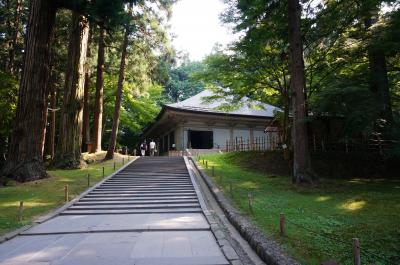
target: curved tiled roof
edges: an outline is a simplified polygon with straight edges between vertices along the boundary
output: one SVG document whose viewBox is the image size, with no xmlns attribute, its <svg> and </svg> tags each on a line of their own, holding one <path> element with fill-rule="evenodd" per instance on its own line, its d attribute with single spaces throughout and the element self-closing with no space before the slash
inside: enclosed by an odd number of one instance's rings
<svg viewBox="0 0 400 265">
<path fill-rule="evenodd" d="M 252 116 L 267 117 L 274 117 L 274 111 L 281 111 L 280 109 L 274 106 L 264 103 L 257 101 L 251 100 L 247 98 L 243 98 L 241 102 L 238 107 L 231 110 L 225 110 L 217 109 L 222 105 L 230 105 L 229 101 L 222 99 L 213 100 L 210 102 L 207 101 L 207 97 L 215 96 L 213 92 L 209 90 L 204 90 L 198 94 L 181 102 L 169 104 L 165 105 L 168 107 L 185 110 L 200 112 L 214 113 L 227 114 L 232 114 Z"/>
</svg>

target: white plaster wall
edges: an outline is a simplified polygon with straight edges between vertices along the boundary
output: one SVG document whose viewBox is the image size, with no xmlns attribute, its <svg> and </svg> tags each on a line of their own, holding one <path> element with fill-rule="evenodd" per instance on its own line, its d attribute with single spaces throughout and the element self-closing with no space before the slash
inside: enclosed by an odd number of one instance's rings
<svg viewBox="0 0 400 265">
<path fill-rule="evenodd" d="M 263 130 L 254 130 L 254 138 L 262 138 L 266 136 L 266 135 Z"/>
<path fill-rule="evenodd" d="M 230 139 L 230 129 L 214 128 L 213 130 L 213 134 L 214 148 L 218 148 L 219 145 L 219 148 L 225 148 L 226 144 L 226 141 Z"/>
<path fill-rule="evenodd" d="M 250 129 L 237 129 L 235 128 L 233 132 L 233 139 L 235 140 L 237 137 L 239 140 L 241 136 L 244 141 L 247 141 L 247 139 L 250 139 Z"/>
</svg>

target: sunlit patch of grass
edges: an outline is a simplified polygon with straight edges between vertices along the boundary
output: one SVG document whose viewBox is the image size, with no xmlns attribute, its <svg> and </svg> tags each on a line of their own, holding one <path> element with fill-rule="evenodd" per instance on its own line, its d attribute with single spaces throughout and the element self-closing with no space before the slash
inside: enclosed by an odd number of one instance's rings
<svg viewBox="0 0 400 265">
<path fill-rule="evenodd" d="M 315 201 L 319 202 L 323 202 L 327 201 L 331 199 L 331 196 L 320 196 L 316 198 Z"/>
<path fill-rule="evenodd" d="M 353 211 L 362 209 L 366 205 L 366 201 L 350 201 L 343 203 L 339 205 L 339 208 L 342 209 L 350 211 Z"/>
<path fill-rule="evenodd" d="M 48 202 L 47 202 L 29 201 L 24 203 L 24 207 L 31 207 L 44 206 L 48 206 L 53 204 Z M 14 202 L 0 203 L 0 207 L 19 207 L 19 205 L 20 201 L 12 201 Z"/>
<path fill-rule="evenodd" d="M 44 214 L 57 207 L 61 206 L 64 202 L 64 189 L 65 185 L 69 185 L 69 190 L 70 200 L 87 189 L 87 174 L 90 174 L 90 184 L 93 185 L 103 179 L 102 172 L 104 166 L 106 176 L 110 175 L 114 170 L 114 161 L 117 169 L 121 167 L 123 160 L 128 163 L 128 157 L 116 154 L 114 160 L 104 162 L 100 161 L 105 157 L 105 152 L 102 153 L 92 156 L 96 158 L 96 162 L 88 164 L 86 168 L 73 170 L 68 170 L 52 169 L 48 171 L 49 178 L 36 181 L 19 184 L 12 186 L 0 187 L 0 234 L 3 234 L 19 227 L 30 223 L 36 217 Z M 24 201 L 23 222 L 17 222 L 18 209 L 20 201 Z M 130 160 L 134 159 L 131 155 Z"/>
<path fill-rule="evenodd" d="M 362 249 L 367 249 L 378 255 L 383 256 L 385 260 L 362 253 L 362 264 L 390 264 L 400 264 L 400 194 L 399 190 L 400 180 L 382 180 L 360 179 L 345 180 L 335 179 L 321 179 L 317 187 L 297 187 L 291 184 L 291 178 L 287 176 L 277 176 L 271 177 L 264 172 L 257 172 L 246 167 L 251 160 L 256 160 L 257 152 L 239 152 L 220 155 L 209 155 L 201 157 L 208 161 L 208 165 L 215 165 L 215 175 L 214 180 L 225 194 L 239 210 L 254 221 L 270 237 L 281 243 L 284 249 L 299 260 L 302 264 L 315 265 L 327 260 L 335 260 L 344 265 L 353 265 L 351 247 L 352 239 L 356 237 L 360 239 Z M 284 212 L 286 219 L 286 230 L 287 234 L 284 238 L 279 235 L 279 214 Z M 248 196 L 251 191 L 253 198 L 253 213 L 249 211 Z M 233 188 L 233 193 L 228 192 L 231 184 Z M 206 172 L 211 176 L 211 166 Z"/>
</svg>

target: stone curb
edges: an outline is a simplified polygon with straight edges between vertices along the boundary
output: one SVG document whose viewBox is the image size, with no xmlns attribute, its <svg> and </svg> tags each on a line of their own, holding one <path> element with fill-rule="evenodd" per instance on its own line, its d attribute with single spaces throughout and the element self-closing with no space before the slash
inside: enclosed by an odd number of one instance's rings
<svg viewBox="0 0 400 265">
<path fill-rule="evenodd" d="M 93 186 L 87 189 L 70 201 L 50 212 L 44 215 L 39 217 L 32 221 L 32 224 L 26 225 L 8 233 L 0 237 L 0 244 L 13 238 L 21 234 L 31 228 L 57 216 L 62 212 L 86 195 L 106 181 L 115 175 L 135 161 L 139 157 L 134 157 L 132 161 L 129 162 L 114 172 L 110 175 L 106 177 Z"/>
<path fill-rule="evenodd" d="M 194 159 L 190 158 L 203 179 L 224 212 L 228 219 L 233 225 L 248 242 L 249 244 L 262 260 L 268 264 L 275 265 L 300 265 L 300 263 L 290 257 L 284 252 L 279 244 L 272 240 L 266 237 L 263 231 L 253 225 L 247 218 L 243 216 L 232 206 L 227 198 L 223 195 L 221 191 L 214 182 L 197 164 Z"/>
</svg>

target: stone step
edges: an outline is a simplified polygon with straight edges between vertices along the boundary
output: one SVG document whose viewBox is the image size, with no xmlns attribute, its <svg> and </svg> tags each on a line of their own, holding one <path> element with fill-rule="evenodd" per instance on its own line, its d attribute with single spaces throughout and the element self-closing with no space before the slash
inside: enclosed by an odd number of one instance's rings
<svg viewBox="0 0 400 265">
<path fill-rule="evenodd" d="M 169 189 L 165 190 L 157 190 L 151 191 L 153 190 L 147 191 L 143 190 L 133 191 L 117 191 L 119 192 L 111 191 L 97 191 L 95 190 L 90 192 L 89 194 L 92 195 L 111 194 L 156 194 L 171 193 L 172 190 L 174 194 L 179 193 L 185 193 L 194 191 L 194 189 L 176 189 L 174 190 Z"/>
<path fill-rule="evenodd" d="M 79 201 L 73 205 L 79 206 L 82 205 L 124 205 L 145 204 L 172 204 L 193 203 L 198 203 L 198 199 L 194 199 L 190 200 L 146 200 L 138 201 L 139 200 L 122 201 Z"/>
<path fill-rule="evenodd" d="M 142 197 L 144 198 L 137 197 L 129 198 L 131 197 L 124 198 L 126 197 L 117 197 L 97 198 L 87 198 L 85 197 L 79 200 L 79 202 L 83 202 L 88 201 L 86 202 L 97 201 L 122 201 L 120 202 L 127 201 L 141 201 L 156 200 L 160 200 L 160 201 L 164 200 L 168 200 L 173 201 L 197 199 L 197 196 L 193 195 L 191 196 L 160 196 L 153 199 L 154 198 L 148 197 Z"/>
<path fill-rule="evenodd" d="M 135 197 L 133 198 L 139 197 L 137 198 L 144 197 L 164 197 L 169 195 L 172 196 L 177 195 L 177 193 L 155 193 L 153 194 L 109 194 L 89 194 L 84 197 L 87 198 L 92 198 L 111 197 Z M 179 195 L 184 196 L 196 196 L 196 194 L 194 191 L 192 192 L 179 193 Z"/>
<path fill-rule="evenodd" d="M 153 209 L 174 208 L 196 208 L 200 207 L 200 203 L 181 203 L 179 204 L 141 204 L 119 205 L 111 205 L 113 206 L 107 205 L 73 205 L 67 209 L 71 210 L 100 210 L 104 209 L 108 210 L 125 209 Z"/>
<path fill-rule="evenodd" d="M 98 187 L 100 187 L 106 189 L 110 189 L 110 188 L 114 189 L 119 188 L 129 188 L 127 187 L 134 188 L 169 188 L 188 187 L 193 187 L 193 185 L 189 184 L 156 184 L 158 185 L 153 184 L 149 185 L 137 184 L 116 185 L 103 184 Z"/>
<path fill-rule="evenodd" d="M 139 191 L 144 190 L 148 191 L 159 190 L 192 190 L 193 188 L 193 186 L 182 186 L 172 187 L 174 186 L 168 187 L 158 187 L 144 186 L 134 187 L 127 185 L 129 186 L 117 187 L 106 187 L 100 186 L 93 190 L 96 191 Z"/>
<path fill-rule="evenodd" d="M 202 209 L 200 207 L 198 208 L 177 208 L 155 209 L 140 209 L 118 210 L 114 210 L 116 209 L 110 210 L 67 210 L 59 214 L 62 215 L 91 215 L 96 214 L 94 215 L 111 214 L 138 214 L 165 213 L 202 213 Z"/>
</svg>

